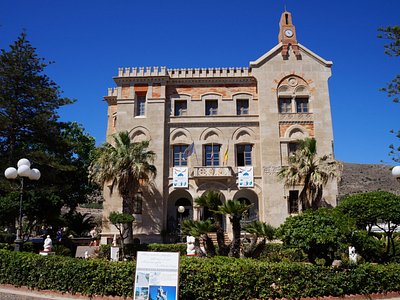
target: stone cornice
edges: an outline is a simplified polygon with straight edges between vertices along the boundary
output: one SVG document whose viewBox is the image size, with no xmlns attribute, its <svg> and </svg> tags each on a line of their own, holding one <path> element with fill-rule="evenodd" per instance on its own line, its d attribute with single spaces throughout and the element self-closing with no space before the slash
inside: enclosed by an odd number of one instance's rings
<svg viewBox="0 0 400 300">
<path fill-rule="evenodd" d="M 199 121 L 191 123 L 190 122 L 174 123 L 168 123 L 169 128 L 182 127 L 186 127 L 184 128 L 191 127 L 257 127 L 259 126 L 259 122 L 255 121 L 256 122 L 250 122 L 246 121 L 242 122 L 210 122 L 205 120 L 203 121 Z"/>
</svg>

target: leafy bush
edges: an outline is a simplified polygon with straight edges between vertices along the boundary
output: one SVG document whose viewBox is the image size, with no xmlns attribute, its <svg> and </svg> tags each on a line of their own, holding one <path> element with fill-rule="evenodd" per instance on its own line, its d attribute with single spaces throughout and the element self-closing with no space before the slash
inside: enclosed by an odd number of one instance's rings
<svg viewBox="0 0 400 300">
<path fill-rule="evenodd" d="M 180 264 L 180 275 L 179 298 L 183 300 L 196 299 L 200 300 L 213 299 L 225 300 L 248 299 L 266 299 L 335 296 L 342 296 L 348 294 L 369 294 L 378 292 L 383 293 L 390 291 L 400 291 L 400 264 L 375 265 L 367 263 L 344 270 L 327 267 L 301 263 L 270 263 L 249 259 L 237 259 L 226 257 L 217 257 L 210 259 L 206 259 L 195 257 L 181 257 Z M 131 296 L 135 269 L 135 262 L 110 262 L 103 260 L 85 260 L 59 256 L 49 256 L 45 257 L 31 253 L 15 252 L 0 250 L 0 284 L 9 284 L 37 289 L 45 289 L 71 293 L 80 293 L 88 295 Z"/>
<path fill-rule="evenodd" d="M 287 218 L 283 224 L 279 228 L 277 234 L 282 240 L 285 247 L 292 248 L 300 248 L 306 253 L 310 262 L 315 263 L 317 259 L 324 259 L 327 265 L 331 265 L 339 249 L 343 252 L 347 248 L 351 233 L 355 231 L 354 221 L 339 211 L 332 209 L 326 209 L 322 208 L 317 210 L 308 210 L 296 216 Z"/>
<path fill-rule="evenodd" d="M 0 243 L 7 243 L 9 244 L 13 243 L 15 239 L 15 235 L 14 234 L 6 233 L 2 232 L 1 234 L 0 232 Z"/>
<path fill-rule="evenodd" d="M 6 243 L 0 243 L 0 249 L 12 251 L 14 247 L 13 246 L 13 245 Z"/>
<path fill-rule="evenodd" d="M 186 248 L 187 248 L 186 244 L 157 244 L 153 243 L 155 244 L 148 244 L 147 247 L 149 251 L 162 252 L 180 252 L 180 255 L 186 255 Z"/>
</svg>

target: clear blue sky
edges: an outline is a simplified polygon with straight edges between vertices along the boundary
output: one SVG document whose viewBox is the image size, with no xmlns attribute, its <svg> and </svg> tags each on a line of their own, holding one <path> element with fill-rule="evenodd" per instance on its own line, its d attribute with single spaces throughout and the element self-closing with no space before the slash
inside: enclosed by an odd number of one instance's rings
<svg viewBox="0 0 400 300">
<path fill-rule="evenodd" d="M 41 56 L 56 63 L 47 68 L 46 73 L 64 90 L 64 96 L 77 99 L 76 103 L 60 110 L 62 120 L 77 121 L 101 144 L 105 139 L 107 108 L 102 98 L 107 92 L 107 87 L 115 87 L 112 77 L 116 76 L 118 67 L 145 66 L 166 66 L 170 68 L 207 67 L 236 67 L 247 66 L 277 44 L 279 18 L 285 6 L 292 14 L 299 42 L 324 58 L 334 62 L 330 82 L 330 92 L 334 130 L 336 159 L 348 162 L 369 163 L 390 162 L 388 155 L 388 145 L 399 141 L 388 131 L 400 128 L 400 105 L 392 103 L 379 88 L 400 72 L 400 58 L 387 57 L 383 52 L 384 41 L 377 38 L 377 27 L 400 24 L 400 0 L 370 1 L 351 0 L 343 1 L 321 0 L 204 0 L 200 1 L 182 0 L 155 0 L 151 1 L 121 0 L 75 0 L 65 1 L 43 0 L 1 0 L 0 25 L 0 48 L 6 49 L 25 28 L 31 42 Z"/>
</svg>

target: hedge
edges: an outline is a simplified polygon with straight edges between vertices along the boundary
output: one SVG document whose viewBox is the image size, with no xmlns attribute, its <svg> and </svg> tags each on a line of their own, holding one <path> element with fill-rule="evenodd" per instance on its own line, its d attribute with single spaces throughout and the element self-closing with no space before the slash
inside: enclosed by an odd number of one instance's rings
<svg viewBox="0 0 400 300">
<path fill-rule="evenodd" d="M 219 257 L 208 259 L 193 257 L 182 257 L 180 263 L 180 288 L 179 295 L 181 300 L 198 299 L 254 299 L 287 298 L 334 296 L 342 296 L 348 294 L 361 294 L 382 293 L 390 291 L 400 291 L 400 264 L 383 265 L 363 264 L 353 268 L 344 270 L 302 263 L 274 263 L 262 262 L 250 259 L 236 259 L 225 257 Z M 133 279 L 135 270 L 135 262 L 110 262 L 103 260 L 87 260 L 56 256 L 42 256 L 31 253 L 22 253 L 0 250 L 0 283 L 39 289 L 46 289 L 72 293 L 81 293 L 85 295 L 107 295 L 132 296 Z"/>
</svg>

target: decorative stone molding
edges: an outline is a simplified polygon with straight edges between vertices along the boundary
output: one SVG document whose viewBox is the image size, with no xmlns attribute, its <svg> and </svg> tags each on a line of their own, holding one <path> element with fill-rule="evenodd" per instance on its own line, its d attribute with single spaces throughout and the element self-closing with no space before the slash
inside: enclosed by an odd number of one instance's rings
<svg viewBox="0 0 400 300">
<path fill-rule="evenodd" d="M 225 177 L 231 177 L 235 176 L 235 174 L 232 169 L 231 167 L 193 167 L 193 172 L 192 176 L 195 177 L 204 177 L 208 178 L 213 177 L 220 177 L 218 178 Z"/>
<path fill-rule="evenodd" d="M 277 174 L 281 169 L 281 167 L 279 166 L 264 166 L 263 168 L 263 172 L 265 175 L 269 175 L 269 176 L 273 175 L 277 175 Z"/>
<path fill-rule="evenodd" d="M 279 116 L 279 121 L 293 121 L 297 122 L 306 121 L 313 121 L 313 114 L 311 113 L 280 113 Z"/>
</svg>

